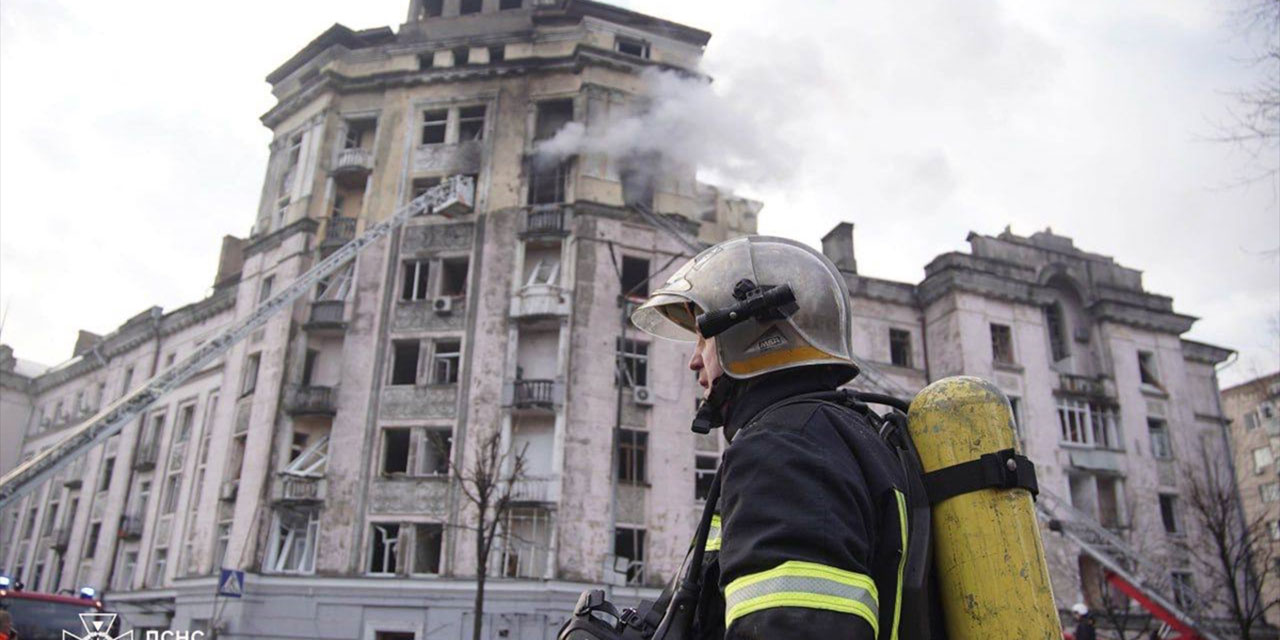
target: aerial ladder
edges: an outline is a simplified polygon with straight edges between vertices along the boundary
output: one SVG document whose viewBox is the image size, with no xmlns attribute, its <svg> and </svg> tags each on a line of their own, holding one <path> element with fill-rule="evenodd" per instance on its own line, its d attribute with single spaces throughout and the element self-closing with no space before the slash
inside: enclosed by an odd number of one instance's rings
<svg viewBox="0 0 1280 640">
<path fill-rule="evenodd" d="M 59 442 L 20 465 L 0 479 L 0 509 L 5 508 L 90 449 L 121 431 L 124 426 L 155 404 L 160 398 L 227 353 L 232 347 L 266 323 L 272 316 L 289 307 L 300 297 L 344 268 L 368 245 L 388 235 L 413 217 L 422 213 L 433 213 L 448 217 L 472 210 L 474 204 L 475 178 L 460 175 L 451 177 L 417 197 L 317 263 L 274 296 L 258 305 L 251 313 L 199 347 L 190 355 L 140 385 L 77 426 Z"/>
<path fill-rule="evenodd" d="M 1174 598 L 1168 598 L 1162 584 L 1167 577 L 1154 574 L 1152 569 L 1161 565 L 1141 554 L 1119 536 L 1106 528 L 1089 515 L 1077 509 L 1061 498 L 1041 487 L 1037 502 L 1037 509 L 1050 530 L 1059 533 L 1079 546 L 1080 550 L 1101 565 L 1107 582 L 1138 603 L 1166 626 L 1175 635 L 1163 636 L 1176 640 L 1221 640 L 1221 636 L 1201 617 L 1185 610 Z M 1188 590 L 1183 595 L 1196 599 L 1195 595 Z"/>
</svg>

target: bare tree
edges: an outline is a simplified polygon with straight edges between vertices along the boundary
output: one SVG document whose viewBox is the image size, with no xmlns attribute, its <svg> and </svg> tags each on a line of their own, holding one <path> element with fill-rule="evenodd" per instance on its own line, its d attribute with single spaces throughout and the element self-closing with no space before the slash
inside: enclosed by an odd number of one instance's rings
<svg viewBox="0 0 1280 640">
<path fill-rule="evenodd" d="M 1269 610 L 1280 606 L 1280 602 L 1267 602 L 1264 598 L 1269 581 L 1277 579 L 1272 570 L 1272 552 L 1265 521 L 1262 517 L 1246 520 L 1243 514 L 1238 491 L 1229 471 L 1222 465 L 1213 466 L 1206 455 L 1203 469 L 1187 470 L 1186 476 L 1189 480 L 1185 497 L 1188 509 L 1203 533 L 1198 545 L 1188 545 L 1187 550 L 1193 564 L 1209 583 L 1208 588 L 1198 591 L 1210 604 L 1219 605 L 1227 611 L 1241 638 L 1249 639 L 1252 628 L 1264 623 L 1264 617 Z"/>
<path fill-rule="evenodd" d="M 484 595 L 487 576 L 488 560 L 501 523 L 513 505 L 516 484 L 525 477 L 525 450 L 515 453 L 506 447 L 499 433 L 493 432 L 483 438 L 476 450 L 476 456 L 469 467 L 450 464 L 452 475 L 461 492 L 474 510 L 476 519 L 474 528 L 468 527 L 475 533 L 476 571 L 476 591 L 474 603 L 473 640 L 480 640 L 482 636 L 484 607 Z"/>
<path fill-rule="evenodd" d="M 1229 110 L 1229 120 L 1219 125 L 1218 140 L 1238 144 L 1264 163 L 1264 173 L 1260 177 L 1274 176 L 1280 169 L 1276 162 L 1278 146 L 1280 142 L 1280 0 L 1239 0 L 1229 19 L 1240 37 L 1250 42 L 1256 51 L 1244 62 L 1260 69 L 1259 78 L 1250 86 L 1230 92 L 1236 106 Z"/>
</svg>

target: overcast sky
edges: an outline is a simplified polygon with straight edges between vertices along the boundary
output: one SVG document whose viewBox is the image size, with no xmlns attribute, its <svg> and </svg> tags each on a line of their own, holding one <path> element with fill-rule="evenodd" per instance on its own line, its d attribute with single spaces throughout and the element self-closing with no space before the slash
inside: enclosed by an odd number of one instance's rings
<svg viewBox="0 0 1280 640">
<path fill-rule="evenodd" d="M 618 4 L 713 32 L 704 63 L 722 92 L 751 113 L 758 148 L 779 150 L 759 163 L 772 178 L 738 186 L 765 201 L 760 230 L 816 244 L 839 221 L 855 222 L 859 271 L 867 275 L 917 283 L 927 262 L 943 251 L 967 250 L 967 233 L 997 234 L 1007 225 L 1022 236 L 1049 227 L 1084 248 L 1144 271 L 1147 290 L 1174 297 L 1175 310 L 1202 318 L 1187 337 L 1240 350 L 1240 362 L 1222 371 L 1225 384 L 1280 368 L 1280 187 L 1274 179 L 1245 180 L 1280 162 L 1275 147 L 1257 155 L 1213 141 L 1233 104 L 1229 94 L 1259 79 L 1261 70 L 1244 63 L 1256 50 L 1230 26 L 1229 2 L 1183 0 L 824 2 L 637 0 Z M 408 0 L 224 2 L 6 0 L 0 6 L 0 307 L 6 314 L 0 338 L 22 358 L 53 364 L 70 356 L 77 328 L 104 334 L 152 304 L 172 309 L 208 295 L 222 234 L 246 235 L 255 215 L 271 133 L 256 119 L 274 103 L 263 77 L 335 21 L 357 29 L 401 23 Z"/>
</svg>

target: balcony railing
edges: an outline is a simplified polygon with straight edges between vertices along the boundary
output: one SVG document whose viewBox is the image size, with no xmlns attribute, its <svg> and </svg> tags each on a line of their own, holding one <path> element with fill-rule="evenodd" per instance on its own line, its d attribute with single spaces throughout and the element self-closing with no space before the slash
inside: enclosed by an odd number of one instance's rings
<svg viewBox="0 0 1280 640">
<path fill-rule="evenodd" d="M 78 474 L 76 469 L 70 469 L 72 474 L 63 480 L 63 487 L 70 489 L 79 489 L 82 485 L 82 478 Z"/>
<path fill-rule="evenodd" d="M 334 389 L 331 387 L 296 385 L 289 388 L 285 402 L 285 410 L 291 415 L 297 416 L 304 415 L 334 415 L 336 411 Z"/>
<path fill-rule="evenodd" d="M 512 296 L 509 310 L 512 318 L 531 318 L 568 315 L 570 303 L 570 293 L 558 285 L 550 284 L 533 284 L 522 287 L 516 295 Z"/>
<path fill-rule="evenodd" d="M 1101 380 L 1095 378 L 1070 374 L 1060 374 L 1060 382 L 1059 387 L 1062 392 L 1071 394 L 1098 397 L 1105 396 L 1105 388 Z"/>
<path fill-rule="evenodd" d="M 566 235 L 565 212 L 563 208 L 559 206 L 542 207 L 536 206 L 527 213 L 524 229 L 520 232 L 521 237 L 548 235 Z"/>
<path fill-rule="evenodd" d="M 69 545 L 71 534 L 71 527 L 61 527 L 54 530 L 53 535 L 53 548 L 58 551 L 65 551 Z"/>
<path fill-rule="evenodd" d="M 557 502 L 559 490 L 558 479 L 554 476 L 534 476 L 520 478 L 513 483 L 512 488 L 511 499 L 516 502 L 527 503 L 540 503 Z"/>
<path fill-rule="evenodd" d="M 158 459 L 159 448 L 158 443 L 152 442 L 144 444 L 139 448 L 134 460 L 133 466 L 136 471 L 146 471 L 154 468 Z"/>
<path fill-rule="evenodd" d="M 124 515 L 120 521 L 119 533 L 119 537 L 123 539 L 136 539 L 141 537 L 144 522 L 143 518 L 140 514 Z"/>
<path fill-rule="evenodd" d="M 543 380 L 531 379 L 529 380 L 517 380 L 513 382 L 514 387 L 513 402 L 514 406 L 521 408 L 552 408 L 554 404 L 554 380 Z"/>
<path fill-rule="evenodd" d="M 303 329 L 310 331 L 323 331 L 327 330 L 340 331 L 345 329 L 344 312 L 345 304 L 343 300 L 324 300 L 312 302 L 308 321 L 304 324 Z"/>
<path fill-rule="evenodd" d="M 357 186 L 371 171 L 373 167 L 373 155 L 371 150 L 360 148 L 349 148 L 340 151 L 332 172 L 335 179 L 346 186 Z"/>
<path fill-rule="evenodd" d="M 320 245 L 322 249 L 328 249 L 340 247 L 351 241 L 355 236 L 357 222 L 356 218 L 340 216 L 326 217 L 325 233 Z"/>
<path fill-rule="evenodd" d="M 273 502 L 280 503 L 308 503 L 323 502 L 326 497 L 327 483 L 325 477 L 311 476 L 302 476 L 285 473 L 281 473 L 273 489 Z"/>
</svg>

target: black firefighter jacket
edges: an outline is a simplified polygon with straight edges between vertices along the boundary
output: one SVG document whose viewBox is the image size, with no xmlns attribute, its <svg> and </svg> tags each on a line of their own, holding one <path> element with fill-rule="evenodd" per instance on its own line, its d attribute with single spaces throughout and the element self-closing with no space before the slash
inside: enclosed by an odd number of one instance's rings
<svg viewBox="0 0 1280 640">
<path fill-rule="evenodd" d="M 782 405 L 760 415 L 763 410 L 788 397 L 836 388 L 799 372 L 781 372 L 753 382 L 735 402 L 725 425 L 731 441 L 723 460 L 719 511 L 708 538 L 702 589 L 694 624 L 694 637 L 705 640 L 897 639 L 906 526 L 903 472 L 894 454 L 860 413 L 836 404 L 810 401 Z"/>
</svg>

